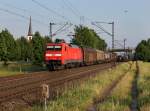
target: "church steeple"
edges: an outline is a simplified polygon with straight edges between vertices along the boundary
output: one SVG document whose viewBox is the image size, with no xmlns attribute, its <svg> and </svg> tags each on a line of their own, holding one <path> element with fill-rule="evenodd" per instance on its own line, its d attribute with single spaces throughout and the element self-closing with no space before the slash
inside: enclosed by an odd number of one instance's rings
<svg viewBox="0 0 150 111">
<path fill-rule="evenodd" d="M 30 17 L 29 28 L 27 38 L 28 41 L 31 41 L 32 39 L 32 26 L 31 19 L 31 15 Z"/>
</svg>

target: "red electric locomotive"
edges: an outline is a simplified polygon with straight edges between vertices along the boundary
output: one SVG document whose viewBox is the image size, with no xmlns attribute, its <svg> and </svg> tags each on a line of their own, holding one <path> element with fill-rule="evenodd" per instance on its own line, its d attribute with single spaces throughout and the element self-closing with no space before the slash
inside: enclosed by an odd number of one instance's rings
<svg viewBox="0 0 150 111">
<path fill-rule="evenodd" d="M 45 58 L 45 62 L 49 70 L 53 70 L 57 69 L 61 67 L 68 68 L 79 66 L 86 65 L 90 65 L 99 63 L 112 62 L 112 61 L 115 62 L 116 60 L 116 56 L 118 56 L 114 53 L 106 52 L 98 50 L 92 48 L 88 48 L 82 47 L 82 48 L 75 45 L 69 44 L 66 43 L 62 41 L 61 43 L 48 43 L 46 46 Z"/>
<path fill-rule="evenodd" d="M 83 61 L 82 49 L 75 45 L 68 44 L 66 43 L 49 43 L 49 45 L 48 43 L 46 47 L 45 60 L 46 64 L 49 70 L 54 70 L 60 67 L 71 67 L 81 65 Z"/>
</svg>

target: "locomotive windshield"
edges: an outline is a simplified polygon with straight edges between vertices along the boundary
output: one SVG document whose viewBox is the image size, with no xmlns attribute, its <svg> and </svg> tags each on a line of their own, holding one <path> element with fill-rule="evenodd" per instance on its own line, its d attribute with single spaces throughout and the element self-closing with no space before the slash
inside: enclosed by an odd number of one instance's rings
<svg viewBox="0 0 150 111">
<path fill-rule="evenodd" d="M 47 50 L 54 51 L 61 51 L 62 47 L 60 46 L 47 46 Z"/>
</svg>

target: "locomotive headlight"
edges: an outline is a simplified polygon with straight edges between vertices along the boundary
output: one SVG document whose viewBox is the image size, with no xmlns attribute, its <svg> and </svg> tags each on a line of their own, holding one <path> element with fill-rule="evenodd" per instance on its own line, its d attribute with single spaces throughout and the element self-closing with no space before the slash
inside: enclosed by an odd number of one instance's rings
<svg viewBox="0 0 150 111">
<path fill-rule="evenodd" d="M 52 54 L 46 54 L 47 57 L 52 56 Z"/>
<path fill-rule="evenodd" d="M 61 54 L 46 54 L 46 57 L 57 56 L 59 57 L 63 55 Z"/>
<path fill-rule="evenodd" d="M 55 54 L 55 56 L 61 56 L 61 54 Z"/>
</svg>

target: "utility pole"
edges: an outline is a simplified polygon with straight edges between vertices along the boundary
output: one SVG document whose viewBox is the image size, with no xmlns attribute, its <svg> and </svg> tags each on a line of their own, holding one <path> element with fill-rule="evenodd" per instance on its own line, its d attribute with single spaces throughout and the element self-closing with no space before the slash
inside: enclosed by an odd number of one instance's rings
<svg viewBox="0 0 150 111">
<path fill-rule="evenodd" d="M 101 30 L 107 34 L 112 37 L 112 51 L 115 47 L 114 42 L 115 42 L 114 37 L 114 21 L 112 22 L 92 22 L 92 25 L 94 25 L 101 29 Z M 107 24 L 111 24 L 112 26 L 112 32 L 111 33 L 106 30 L 101 26 L 100 27 L 99 23 Z"/>
<path fill-rule="evenodd" d="M 53 33 L 52 35 L 52 26 L 56 24 L 51 22 L 50 23 L 50 38 L 52 42 Z"/>
<path fill-rule="evenodd" d="M 112 22 L 112 49 L 116 48 L 114 46 L 114 22 Z"/>
<path fill-rule="evenodd" d="M 124 39 L 124 50 L 125 52 L 126 44 L 126 39 Z"/>
<path fill-rule="evenodd" d="M 84 25 L 84 16 L 80 16 L 80 25 Z"/>
<path fill-rule="evenodd" d="M 128 53 L 125 51 L 126 47 L 126 40 L 128 39 L 125 39 L 123 40 L 124 44 L 124 50 L 125 54 L 123 55 L 126 55 Z"/>
<path fill-rule="evenodd" d="M 115 42 L 114 39 L 114 22 L 110 22 L 112 23 L 108 23 L 112 25 L 112 35 L 111 33 L 112 39 L 112 51 L 115 47 L 114 42 Z"/>
</svg>

